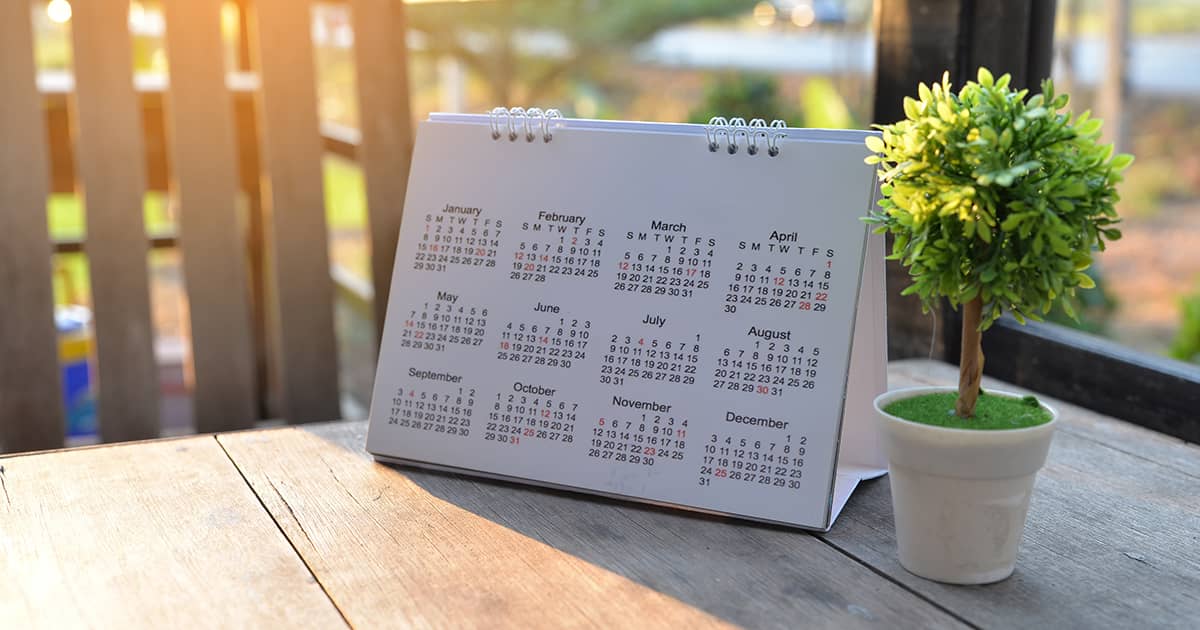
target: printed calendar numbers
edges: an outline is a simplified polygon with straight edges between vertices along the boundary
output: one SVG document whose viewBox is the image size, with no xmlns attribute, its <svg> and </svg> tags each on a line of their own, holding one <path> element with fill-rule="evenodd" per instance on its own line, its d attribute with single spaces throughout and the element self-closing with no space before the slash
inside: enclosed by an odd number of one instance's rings
<svg viewBox="0 0 1200 630">
<path fill-rule="evenodd" d="M 605 234 L 605 229 L 586 225 L 586 217 L 549 212 L 538 212 L 538 221 L 526 221 L 521 224 L 521 238 L 513 255 L 512 267 L 509 275 L 510 279 L 538 283 L 546 282 L 548 277 L 557 276 L 579 278 L 599 278 Z"/>
<path fill-rule="evenodd" d="M 724 313 L 734 313 L 745 307 L 758 307 L 810 313 L 826 312 L 833 285 L 835 249 L 829 248 L 798 245 L 799 232 L 783 233 L 772 231 L 767 241 L 741 241 L 737 244 L 742 257 L 735 264 L 725 290 Z"/>
<path fill-rule="evenodd" d="M 486 331 L 488 308 L 460 303 L 460 295 L 438 290 L 434 302 L 425 302 L 416 308 L 410 309 L 404 321 L 400 339 L 400 347 L 441 352 L 449 346 L 479 347 L 483 342 Z"/>
<path fill-rule="evenodd" d="M 586 358 L 592 325 L 590 320 L 566 316 L 559 306 L 538 301 L 533 308 L 533 312 L 563 315 L 539 321 L 519 322 L 509 322 L 501 329 L 496 358 L 501 361 L 557 368 L 568 369 Z"/>
<path fill-rule="evenodd" d="M 766 437 L 749 437 L 720 433 L 711 433 L 706 440 L 699 470 L 698 485 L 709 487 L 716 485 L 757 485 L 798 491 L 802 486 L 804 460 L 808 439 L 805 435 L 794 436 L 790 434 Z"/>
<path fill-rule="evenodd" d="M 699 334 L 674 337 L 660 333 L 656 336 L 641 334 L 632 335 L 610 334 L 607 352 L 603 355 L 600 374 L 600 383 L 620 386 L 636 380 L 690 385 L 695 385 L 701 347 Z M 644 322 L 661 327 L 666 321 L 665 316 L 647 315 Z"/>
<path fill-rule="evenodd" d="M 738 261 L 727 289 L 724 312 L 735 313 L 739 307 L 748 306 L 819 313 L 826 311 L 832 285 L 832 260 L 826 260 L 806 267 Z"/>
<path fill-rule="evenodd" d="M 821 349 L 817 346 L 808 346 L 794 343 L 791 330 L 781 331 L 751 325 L 746 335 L 748 343 L 723 348 L 717 358 L 711 385 L 714 389 L 777 397 L 793 391 L 810 391 L 816 389 Z"/>
<path fill-rule="evenodd" d="M 438 213 L 425 214 L 424 230 L 417 244 L 412 268 L 417 271 L 428 271 L 443 272 L 452 267 L 477 267 L 490 268 L 495 267 L 503 223 L 502 219 L 481 218 L 482 208 L 447 205 Z"/>
<path fill-rule="evenodd" d="M 626 248 L 617 264 L 617 270 L 612 287 L 613 291 L 643 295 L 659 295 L 680 298 L 690 298 L 710 288 L 712 277 L 712 262 L 717 242 L 715 238 L 688 235 L 686 223 L 669 223 L 652 219 L 649 231 L 629 231 L 625 233 Z"/>
<path fill-rule="evenodd" d="M 409 378 L 416 382 L 412 385 L 398 387 L 392 398 L 386 426 L 408 430 L 428 432 L 465 438 L 471 435 L 471 421 L 475 399 L 475 389 L 461 385 L 462 378 L 456 375 L 409 368 Z"/>
<path fill-rule="evenodd" d="M 568 444 L 573 443 L 577 412 L 580 404 L 557 399 L 557 389 L 517 382 L 513 384 L 512 391 L 497 394 L 484 429 L 484 441 L 516 446 L 538 443 L 553 443 Z"/>
<path fill-rule="evenodd" d="M 614 409 L 609 415 L 599 418 L 593 428 L 587 455 L 594 458 L 632 465 L 652 466 L 683 461 L 685 454 L 688 426 L 688 420 L 670 413 L 673 405 L 652 401 L 636 401 L 617 396 L 613 396 L 613 406 L 651 411 L 642 413 Z"/>
</svg>

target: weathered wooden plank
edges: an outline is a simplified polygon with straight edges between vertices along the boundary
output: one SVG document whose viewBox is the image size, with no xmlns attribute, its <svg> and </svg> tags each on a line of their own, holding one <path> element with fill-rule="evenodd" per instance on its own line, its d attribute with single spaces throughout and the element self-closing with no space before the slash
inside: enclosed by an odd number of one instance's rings
<svg viewBox="0 0 1200 630">
<path fill-rule="evenodd" d="M 95 325 L 98 382 L 97 408 L 100 434 L 105 442 L 148 438 L 158 435 L 158 379 L 154 356 L 147 273 L 147 245 L 142 208 L 145 174 L 140 104 L 133 85 L 127 0 L 98 0 L 73 4 L 72 26 L 76 89 L 73 128 L 79 179 L 78 188 L 86 211 L 87 237 L 85 248 L 89 261 Z"/>
<path fill-rule="evenodd" d="M 72 131 L 68 111 L 72 106 L 75 79 L 69 72 L 39 70 L 38 80 L 46 113 L 51 152 L 51 192 L 74 194 L 78 180 L 74 150 L 71 138 Z M 163 92 L 165 88 L 165 75 L 150 75 L 142 74 L 134 78 L 134 89 L 138 93 L 144 142 L 145 185 L 148 190 L 165 191 L 167 187 L 167 169 L 163 128 Z"/>
<path fill-rule="evenodd" d="M 805 533 L 568 494 L 377 464 L 363 451 L 366 423 L 350 422 L 291 429 L 223 435 L 217 437 L 351 624 L 380 623 L 469 627 L 615 627 L 712 626 L 724 622 L 754 627 L 955 627 L 959 622 Z"/>
<path fill-rule="evenodd" d="M 73 97 L 73 84 L 53 85 L 54 90 L 42 89 L 42 103 L 46 115 L 50 145 L 50 192 L 74 194 L 78 178 L 73 146 L 71 146 L 71 122 L 67 112 Z M 142 109 L 142 130 L 145 140 L 146 191 L 167 191 L 167 145 L 163 107 L 163 81 L 148 85 L 134 83 Z M 253 100 L 250 92 L 241 92 L 246 101 Z"/>
<path fill-rule="evenodd" d="M 261 79 L 258 114 L 262 150 L 264 211 L 269 218 L 265 235 L 269 277 L 266 305 L 269 311 L 272 368 L 279 389 L 281 412 L 289 422 L 331 420 L 339 417 L 337 356 L 333 322 L 333 290 L 330 276 L 321 164 L 321 154 L 311 34 L 311 2 L 286 0 L 259 0 L 253 3 L 253 51 Z"/>
<path fill-rule="evenodd" d="M 258 76 L 246 73 L 228 74 L 226 85 L 234 102 L 238 144 L 238 170 L 244 174 L 252 174 L 253 181 L 242 180 L 242 190 L 250 197 L 249 202 L 256 203 L 259 177 L 256 121 L 254 119 L 255 97 L 258 87 Z M 51 90 L 42 89 L 43 100 L 49 135 L 51 172 L 50 189 L 52 193 L 74 193 L 76 180 L 74 151 L 71 145 L 69 124 L 67 112 L 69 95 L 66 89 L 72 85 L 63 85 Z M 168 190 L 166 149 L 167 145 L 163 107 L 166 86 L 164 81 L 143 81 L 134 83 L 141 99 L 143 129 L 146 138 L 144 159 L 147 167 L 147 189 L 154 191 Z M 322 127 L 324 151 L 357 160 L 357 144 L 349 144 L 343 136 L 327 133 L 335 129 L 327 124 Z"/>
<path fill-rule="evenodd" d="M 406 22 L 403 3 L 392 0 L 351 0 L 360 111 L 361 141 L 359 148 L 360 163 L 364 172 L 370 228 L 376 340 L 382 334 L 409 172 L 413 142 L 407 66 Z"/>
<path fill-rule="evenodd" d="M 212 436 L 0 458 L 0 476 L 4 490 L 0 503 L 0 619 L 11 628 L 117 627 L 345 627 L 342 619 Z"/>
<path fill-rule="evenodd" d="M 46 217 L 48 166 L 45 127 L 36 86 L 29 4 L 18 2 L 0 3 L 0 86 L 4 86 L 4 96 L 0 98 L 0 192 L 0 390 L 0 452 L 55 448 L 63 444 L 64 426 L 54 321 L 50 247 Z"/>
<path fill-rule="evenodd" d="M 1050 400 L 1062 412 L 1063 426 L 1054 439 L 1047 466 L 1039 475 L 1015 575 L 1006 581 L 986 587 L 967 588 L 937 584 L 909 574 L 897 563 L 888 480 L 866 484 L 852 499 L 835 528 L 823 539 L 972 623 L 984 627 L 1034 627 L 1079 628 L 1148 626 L 1190 628 L 1200 616 L 1200 503 L 1200 477 L 1125 451 L 1144 449 L 1178 450 L 1184 446 L 1156 444 L 1133 432 L 1120 449 L 1099 442 L 1104 436 L 1090 427 L 1113 425 L 1117 422 Z M 914 361 L 890 372 L 893 387 L 946 379 L 921 375 Z M 1012 389 L 989 380 L 984 387 Z M 919 381 L 908 376 L 917 371 Z"/>
<path fill-rule="evenodd" d="M 246 249 L 237 214 L 238 179 L 232 97 L 226 89 L 220 14 L 223 0 L 166 0 L 163 5 L 167 27 L 167 55 L 171 79 L 168 89 L 167 125 L 173 174 L 171 192 L 178 205 L 184 278 L 189 305 L 194 381 L 194 417 L 199 433 L 252 427 L 257 415 L 256 384 L 247 282 Z"/>
</svg>

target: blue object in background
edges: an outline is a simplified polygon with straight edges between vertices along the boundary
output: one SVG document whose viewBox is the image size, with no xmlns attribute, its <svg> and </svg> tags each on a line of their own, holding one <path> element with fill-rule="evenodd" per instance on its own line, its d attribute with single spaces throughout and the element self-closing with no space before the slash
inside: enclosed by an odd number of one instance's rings
<svg viewBox="0 0 1200 630">
<path fill-rule="evenodd" d="M 56 307 L 55 317 L 58 334 L 64 410 L 66 418 L 68 438 L 94 438 L 97 434 L 97 421 L 94 391 L 89 360 L 92 351 L 93 337 L 90 325 L 92 317 L 90 310 L 80 305 L 70 305 Z"/>
</svg>

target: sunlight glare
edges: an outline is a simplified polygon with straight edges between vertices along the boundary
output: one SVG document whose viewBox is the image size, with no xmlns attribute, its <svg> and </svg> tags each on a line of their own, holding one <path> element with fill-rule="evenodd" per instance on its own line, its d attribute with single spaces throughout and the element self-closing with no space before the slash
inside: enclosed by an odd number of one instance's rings
<svg viewBox="0 0 1200 630">
<path fill-rule="evenodd" d="M 53 22 L 59 24 L 64 24 L 70 20 L 72 16 L 72 8 L 68 0 L 51 0 L 48 4 L 46 8 L 47 17 Z"/>
<path fill-rule="evenodd" d="M 803 28 L 810 26 L 815 22 L 816 15 L 813 6 L 807 3 L 802 3 L 795 6 L 792 10 L 790 18 L 793 24 L 798 27 Z"/>
<path fill-rule="evenodd" d="M 776 20 L 776 8 L 771 2 L 764 0 L 755 6 L 753 12 L 753 18 L 757 24 L 764 27 L 769 26 Z"/>
</svg>

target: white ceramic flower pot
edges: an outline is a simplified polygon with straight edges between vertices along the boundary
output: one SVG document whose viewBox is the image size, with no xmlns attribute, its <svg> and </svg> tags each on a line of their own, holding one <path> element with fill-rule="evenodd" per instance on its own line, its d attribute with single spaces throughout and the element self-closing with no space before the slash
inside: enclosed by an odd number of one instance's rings
<svg viewBox="0 0 1200 630">
<path fill-rule="evenodd" d="M 928 393 L 958 391 L 947 387 L 918 387 L 888 392 L 874 399 L 888 457 L 899 560 L 908 571 L 927 579 L 956 584 L 982 584 L 1004 580 L 1013 572 L 1036 473 L 1044 465 L 1058 414 L 1043 403 L 1053 419 L 1040 426 L 1010 430 L 970 430 L 937 427 L 904 420 L 883 411 L 891 402 Z M 989 390 L 989 394 L 1021 397 L 1014 394 Z"/>
</svg>

